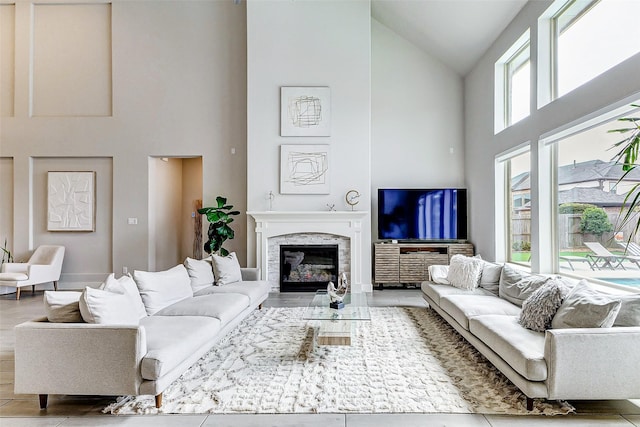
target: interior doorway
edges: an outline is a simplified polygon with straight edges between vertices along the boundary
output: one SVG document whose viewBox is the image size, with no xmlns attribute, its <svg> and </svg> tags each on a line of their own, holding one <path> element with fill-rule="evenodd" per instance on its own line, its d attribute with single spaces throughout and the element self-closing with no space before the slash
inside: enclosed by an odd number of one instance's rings
<svg viewBox="0 0 640 427">
<path fill-rule="evenodd" d="M 183 262 L 186 257 L 202 258 L 202 216 L 196 212 L 202 201 L 203 188 L 202 175 L 202 157 L 149 157 L 149 267 L 151 271 L 162 271 Z"/>
</svg>

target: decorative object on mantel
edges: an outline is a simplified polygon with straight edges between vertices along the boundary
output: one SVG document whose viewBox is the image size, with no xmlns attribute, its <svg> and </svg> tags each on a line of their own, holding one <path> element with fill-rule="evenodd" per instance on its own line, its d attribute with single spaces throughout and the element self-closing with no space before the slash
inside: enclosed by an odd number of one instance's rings
<svg viewBox="0 0 640 427">
<path fill-rule="evenodd" d="M 335 206 L 335 204 L 326 204 L 326 205 L 330 212 L 332 212 L 336 211 Z"/>
<path fill-rule="evenodd" d="M 273 201 L 275 198 L 275 194 L 270 190 L 266 197 L 266 198 L 268 201 L 268 211 L 274 210 L 273 209 Z"/>
<path fill-rule="evenodd" d="M 95 211 L 96 171 L 49 171 L 47 177 L 48 194 L 47 231 L 95 231 Z"/>
<path fill-rule="evenodd" d="M 345 307 L 344 299 L 348 292 L 348 281 L 345 273 L 343 272 L 338 279 L 338 287 L 336 288 L 335 284 L 330 281 L 327 286 L 327 291 L 330 301 L 330 308 L 337 309 L 341 309 Z"/>
<path fill-rule="evenodd" d="M 208 235 L 208 240 L 204 245 L 204 250 L 208 253 L 218 253 L 222 256 L 226 256 L 230 253 L 221 246 L 228 239 L 234 239 L 234 230 L 228 224 L 234 220 L 231 216 L 240 214 L 240 211 L 233 211 L 233 205 L 227 205 L 227 199 L 219 195 L 216 199 L 216 206 L 198 209 L 198 213 L 206 215 L 209 222 Z"/>
<path fill-rule="evenodd" d="M 281 161 L 280 194 L 330 194 L 329 166 L 329 145 L 281 145 Z"/>
<path fill-rule="evenodd" d="M 330 106 L 330 87 L 281 87 L 281 136 L 330 136 L 331 121 Z"/>
<path fill-rule="evenodd" d="M 346 203 L 351 206 L 351 210 L 353 211 L 355 207 L 359 202 L 360 194 L 357 190 L 350 190 L 346 193 L 345 197 Z"/>
</svg>

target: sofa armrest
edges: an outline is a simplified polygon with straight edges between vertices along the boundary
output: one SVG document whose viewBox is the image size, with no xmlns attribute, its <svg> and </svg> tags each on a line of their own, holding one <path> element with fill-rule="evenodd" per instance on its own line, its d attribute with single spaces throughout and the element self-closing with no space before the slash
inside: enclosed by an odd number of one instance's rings
<svg viewBox="0 0 640 427">
<path fill-rule="evenodd" d="M 105 395 L 137 394 L 142 380 L 140 372 L 141 360 L 147 352 L 146 343 L 146 335 L 144 327 L 131 325 L 101 325 L 81 323 L 49 323 L 45 318 L 20 324 L 15 327 L 16 340 L 15 351 L 15 394 L 60 394 Z"/>
<path fill-rule="evenodd" d="M 29 264 L 25 263 L 4 263 L 1 267 L 0 271 L 4 273 L 4 272 L 17 273 L 22 273 L 26 274 L 27 273 Z"/>
<path fill-rule="evenodd" d="M 560 329 L 547 330 L 545 340 L 545 358 L 548 368 L 547 388 L 550 399 L 621 399 L 640 398 L 640 347 L 640 327 L 616 327 L 610 328 Z"/>
<path fill-rule="evenodd" d="M 256 281 L 260 280 L 260 269 L 258 268 L 248 268 L 244 267 L 246 268 L 241 268 L 242 280 L 245 281 Z"/>
</svg>

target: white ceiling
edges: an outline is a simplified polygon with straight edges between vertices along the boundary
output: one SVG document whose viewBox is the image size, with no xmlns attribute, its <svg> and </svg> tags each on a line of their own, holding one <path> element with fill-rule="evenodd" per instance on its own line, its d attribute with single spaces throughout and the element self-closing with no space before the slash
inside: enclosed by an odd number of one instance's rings
<svg viewBox="0 0 640 427">
<path fill-rule="evenodd" d="M 441 61 L 462 76 L 466 75 L 526 3 L 528 0 L 372 0 L 372 16 L 381 23 Z"/>
</svg>

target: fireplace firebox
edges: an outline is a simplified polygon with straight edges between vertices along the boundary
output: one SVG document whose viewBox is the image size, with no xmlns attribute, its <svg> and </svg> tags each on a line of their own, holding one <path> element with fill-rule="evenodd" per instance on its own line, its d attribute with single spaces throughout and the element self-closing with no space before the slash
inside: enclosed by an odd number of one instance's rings
<svg viewBox="0 0 640 427">
<path fill-rule="evenodd" d="M 338 245 L 280 245 L 280 292 L 314 292 L 320 289 L 325 289 L 330 280 L 337 284 L 338 268 Z"/>
</svg>

